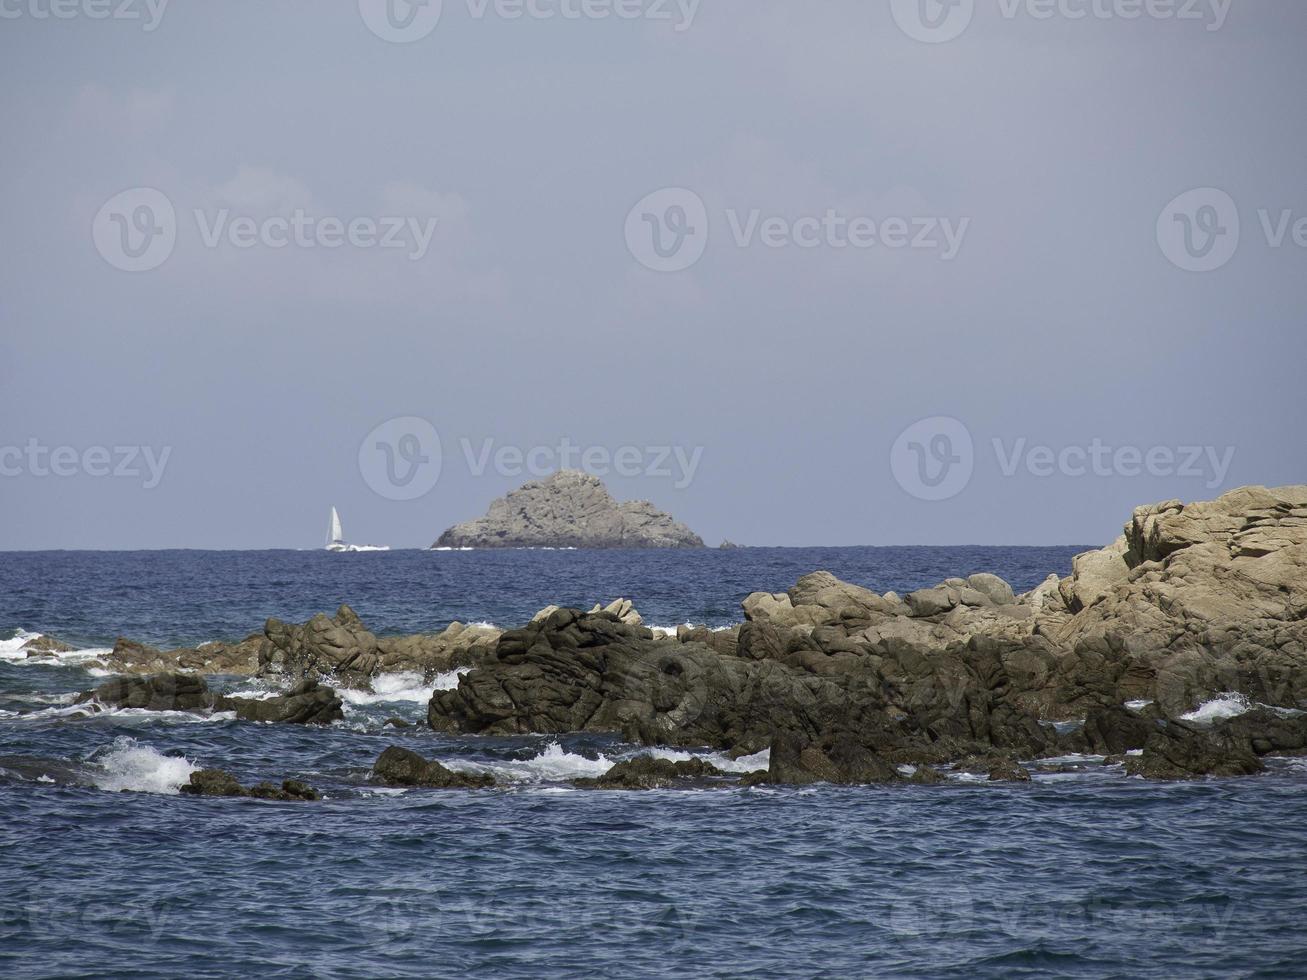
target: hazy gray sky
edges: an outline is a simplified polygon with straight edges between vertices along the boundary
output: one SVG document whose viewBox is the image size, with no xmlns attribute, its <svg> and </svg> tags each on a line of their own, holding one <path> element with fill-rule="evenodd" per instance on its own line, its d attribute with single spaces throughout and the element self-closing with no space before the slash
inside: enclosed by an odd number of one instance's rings
<svg viewBox="0 0 1307 980">
<path fill-rule="evenodd" d="M 933 0 L 702 0 L 536 0 L 529 6 L 467 0 L 411 8 L 402 1 L 262 2 L 53 0 L 0 0 L 0 421 L 0 548 L 319 547 L 333 503 L 354 542 L 421 546 L 559 457 L 560 444 L 584 447 L 618 498 L 649 497 L 707 538 L 762 544 L 1089 543 L 1109 540 L 1137 502 L 1206 498 L 1234 485 L 1307 482 L 1307 112 L 1307 6 L 1275 0 L 996 0 L 946 7 Z"/>
</svg>

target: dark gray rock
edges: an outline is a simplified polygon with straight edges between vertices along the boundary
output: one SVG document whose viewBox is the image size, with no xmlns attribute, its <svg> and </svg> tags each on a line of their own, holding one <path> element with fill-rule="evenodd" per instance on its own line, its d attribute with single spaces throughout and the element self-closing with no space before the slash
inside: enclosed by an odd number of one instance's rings
<svg viewBox="0 0 1307 980">
<path fill-rule="evenodd" d="M 77 698 L 77 703 L 95 703 L 113 707 L 143 709 L 151 711 L 197 711 L 212 710 L 213 697 L 202 678 L 192 675 L 171 673 L 140 677 L 119 677 L 108 680 L 92 691 L 84 693 Z"/>
<path fill-rule="evenodd" d="M 304 724 L 326 724 L 343 719 L 343 704 L 333 689 L 312 680 L 304 681 L 283 695 L 261 700 L 218 695 L 210 691 L 204 679 L 196 675 L 171 673 L 146 676 L 131 676 L 114 678 L 79 696 L 76 703 L 158 711 L 170 710 L 192 712 L 234 711 L 241 720 Z"/>
<path fill-rule="evenodd" d="M 456 772 L 445 767 L 438 762 L 426 759 L 416 753 L 398 746 L 392 746 L 385 749 L 374 764 L 373 775 L 380 782 L 394 786 L 453 789 L 487 788 L 495 785 L 494 777 L 485 774 L 473 774 Z"/>
<path fill-rule="evenodd" d="M 723 777 L 728 774 L 708 763 L 698 759 L 675 761 L 644 756 L 640 756 L 616 764 L 603 775 L 595 778 L 585 778 L 574 780 L 574 785 L 582 788 L 601 789 L 643 790 L 667 788 L 677 786 L 728 785 L 721 782 L 711 782 L 716 777 Z"/>
<path fill-rule="evenodd" d="M 1223 739 L 1197 726 L 1182 722 L 1170 722 L 1150 735 L 1141 755 L 1127 757 L 1126 762 L 1127 773 L 1151 779 L 1168 780 L 1191 779 L 1209 775 L 1220 776 L 1252 775 L 1264 771 L 1264 765 L 1248 747 L 1233 740 Z"/>
<path fill-rule="evenodd" d="M 254 798 L 279 801 L 311 801 L 320 799 L 318 792 L 308 785 L 298 780 L 288 779 L 279 786 L 269 782 L 261 782 L 249 788 L 244 788 L 233 775 L 222 770 L 204 769 L 191 774 L 189 782 L 180 787 L 180 792 L 186 795 Z"/>
<path fill-rule="evenodd" d="M 243 720 L 273 723 L 312 724 L 329 724 L 343 719 L 343 702 L 333 689 L 314 680 L 304 680 L 283 695 L 260 700 L 241 698 L 216 697 L 214 704 L 215 710 L 234 710 L 239 718 Z"/>
</svg>

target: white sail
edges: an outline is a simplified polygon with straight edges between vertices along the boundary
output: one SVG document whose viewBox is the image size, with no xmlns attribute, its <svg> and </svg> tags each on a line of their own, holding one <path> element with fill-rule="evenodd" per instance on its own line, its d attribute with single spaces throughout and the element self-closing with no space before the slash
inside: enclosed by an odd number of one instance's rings
<svg viewBox="0 0 1307 980">
<path fill-rule="evenodd" d="M 344 540 L 341 522 L 336 508 L 332 507 L 331 512 L 326 550 L 333 552 L 363 552 L 386 551 L 390 550 L 388 546 L 359 545 L 347 544 Z"/>
</svg>

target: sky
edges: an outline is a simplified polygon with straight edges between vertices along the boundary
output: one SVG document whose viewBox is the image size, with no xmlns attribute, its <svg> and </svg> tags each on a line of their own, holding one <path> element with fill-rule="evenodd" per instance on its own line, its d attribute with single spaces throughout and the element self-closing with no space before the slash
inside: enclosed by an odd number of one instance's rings
<svg viewBox="0 0 1307 980">
<path fill-rule="evenodd" d="M 563 466 L 595 471 L 619 499 L 650 499 L 716 545 L 1095 544 L 1111 541 L 1139 503 L 1202 500 L 1239 485 L 1307 483 L 1307 57 L 1307 6 L 1270 0 L 701 0 L 339 0 L 201 3 L 194 0 L 0 0 L 0 549 L 320 548 L 335 505 L 351 542 L 421 548 L 513 487 Z"/>
</svg>

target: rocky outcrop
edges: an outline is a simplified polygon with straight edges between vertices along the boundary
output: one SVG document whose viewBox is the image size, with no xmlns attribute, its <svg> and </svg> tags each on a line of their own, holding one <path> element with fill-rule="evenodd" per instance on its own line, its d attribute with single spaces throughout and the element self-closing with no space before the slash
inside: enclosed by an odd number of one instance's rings
<svg viewBox="0 0 1307 980">
<path fill-rule="evenodd" d="M 579 471 L 562 470 L 543 480 L 528 483 L 491 503 L 487 516 L 448 528 L 432 547 L 471 548 L 519 547 L 632 548 L 699 548 L 705 546 L 701 538 L 647 501 L 616 502 L 598 478 Z"/>
<path fill-rule="evenodd" d="M 152 711 L 213 712 L 234 712 L 240 720 L 300 724 L 326 724 L 343 719 L 343 704 L 333 689 L 312 680 L 303 681 L 284 694 L 264 699 L 229 697 L 211 692 L 203 678 L 195 675 L 171 673 L 148 676 L 131 676 L 114 678 L 77 698 L 76 703 L 84 704 L 93 710 L 98 707 L 134 708 Z"/>
<path fill-rule="evenodd" d="M 384 750 L 373 766 L 372 775 L 376 780 L 389 786 L 452 789 L 488 788 L 495 785 L 494 777 L 485 774 L 465 773 L 453 771 L 433 760 L 427 760 L 415 752 L 396 746 L 391 746 Z"/>
<path fill-rule="evenodd" d="M 251 699 L 232 697 L 215 697 L 213 709 L 221 711 L 235 711 L 239 719 L 270 723 L 309 724 L 329 724 L 343 719 L 343 702 L 332 688 L 311 679 L 302 681 L 283 695 L 264 699 Z"/>
<path fill-rule="evenodd" d="M 220 675 L 224 674 L 246 676 L 257 673 L 259 651 L 264 639 L 262 634 L 254 634 L 236 644 L 209 643 L 193 648 L 185 648 L 166 651 L 123 637 L 118 638 L 111 652 L 99 661 L 99 667 L 120 674 L 148 674 L 161 672 L 182 671 Z"/>
<path fill-rule="evenodd" d="M 877 761 L 858 758 L 854 748 L 882 756 L 886 763 L 937 761 L 998 745 L 1037 754 L 1052 744 L 1053 734 L 1028 712 L 1003 701 L 1003 691 L 1012 683 L 991 650 L 964 646 L 943 657 L 928 657 L 900 643 L 882 643 L 871 656 L 845 650 L 833 634 L 829 650 L 815 644 L 790 646 L 778 635 L 750 645 L 748 655 L 723 655 L 707 645 L 655 638 L 650 631 L 620 624 L 612 614 L 559 610 L 545 620 L 502 636 L 491 660 L 463 677 L 457 689 L 434 694 L 427 719 L 436 730 L 487 734 L 617 732 L 646 744 L 711 745 L 744 754 L 770 748 L 784 766 L 786 745 L 814 746 L 861 779 L 882 771 Z"/>
<path fill-rule="evenodd" d="M 92 691 L 84 693 L 76 699 L 76 703 L 91 703 L 107 706 L 154 711 L 209 711 L 213 709 L 214 698 L 203 679 L 192 675 L 174 674 L 160 674 L 156 676 L 115 678 L 107 681 Z"/>
<path fill-rule="evenodd" d="M 773 782 L 894 780 L 898 764 L 944 763 L 972 755 L 1003 760 L 983 770 L 999 780 L 1029 778 L 1013 760 L 1073 750 L 1115 754 L 1143 749 L 1130 765 L 1142 774 L 1171 779 L 1171 773 L 1256 771 L 1257 746 L 1297 746 L 1297 729 L 1277 717 L 1255 717 L 1239 735 L 1191 733 L 1172 720 L 1224 692 L 1240 692 L 1255 701 L 1292 708 L 1307 703 L 1307 487 L 1247 488 L 1191 506 L 1173 502 L 1136 509 L 1121 538 L 1103 550 L 1076 557 L 1071 575 L 1017 597 L 999 577 L 980 573 L 900 596 L 879 594 L 820 572 L 805 576 L 785 593 L 754 593 L 743 600 L 746 623 L 720 637 L 702 628 L 681 628 L 674 642 L 619 619 L 618 610 L 548 610 L 522 630 L 509 631 L 455 689 L 433 695 L 427 721 L 436 730 L 493 734 L 587 731 L 617 732 L 646 744 L 709 745 L 742 753 L 771 748 Z M 1046 722 L 1082 719 L 1081 731 L 1059 735 Z M 1137 699 L 1154 705 L 1137 713 L 1122 706 Z"/>
<path fill-rule="evenodd" d="M 1262 772 L 1265 767 L 1256 755 L 1247 747 L 1205 731 L 1198 727 L 1178 722 L 1171 722 L 1152 733 L 1146 741 L 1141 755 L 1128 757 L 1126 763 L 1127 773 L 1153 779 L 1171 780 L 1190 779 L 1205 775 L 1227 776 L 1251 775 Z"/>
<path fill-rule="evenodd" d="M 420 672 L 428 681 L 437 674 L 476 664 L 502 632 L 490 625 L 453 623 L 440 633 L 379 637 L 369 631 L 349 605 L 342 605 L 331 618 L 321 613 L 303 624 L 289 624 L 275 618 L 267 620 L 263 633 L 254 634 L 235 644 L 216 643 L 165 651 L 120 636 L 111 653 L 93 664 L 121 675 L 135 675 L 180 672 L 216 675 L 253 675 L 276 678 L 328 680 L 340 686 L 369 691 L 375 674 L 391 672 Z"/>
<path fill-rule="evenodd" d="M 298 780 L 287 779 L 279 786 L 269 782 L 261 782 L 251 787 L 243 787 L 233 775 L 222 770 L 204 769 L 191 774 L 188 783 L 180 787 L 180 793 L 198 796 L 241 797 L 280 801 L 312 801 L 320 799 L 318 792 L 308 785 Z"/>
<path fill-rule="evenodd" d="M 73 647 L 51 636 L 45 635 L 39 635 L 22 644 L 21 648 L 28 658 L 35 658 L 52 656 L 73 651 Z"/>
<path fill-rule="evenodd" d="M 576 787 L 594 789 L 643 790 L 685 787 L 701 788 L 730 785 L 720 780 L 728 774 L 700 759 L 676 761 L 645 756 L 638 757 L 617 763 L 601 776 L 594 778 L 581 778 L 573 781 Z"/>
</svg>

